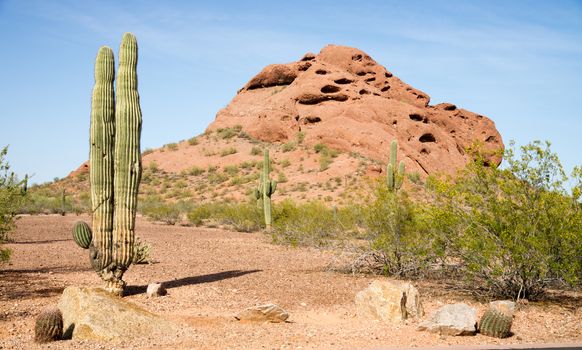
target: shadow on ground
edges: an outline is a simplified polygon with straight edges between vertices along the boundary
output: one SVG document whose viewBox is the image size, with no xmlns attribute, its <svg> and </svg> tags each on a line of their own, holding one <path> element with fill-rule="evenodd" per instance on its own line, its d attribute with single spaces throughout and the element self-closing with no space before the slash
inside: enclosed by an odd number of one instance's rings
<svg viewBox="0 0 582 350">
<path fill-rule="evenodd" d="M 230 270 L 216 273 L 197 276 L 186 277 L 163 282 L 164 287 L 167 289 L 175 288 L 197 284 L 210 283 L 222 280 L 239 277 L 248 274 L 259 272 L 263 270 Z M 129 296 L 146 293 L 147 285 L 140 285 L 138 286 L 128 286 L 124 293 L 125 296 Z"/>
</svg>

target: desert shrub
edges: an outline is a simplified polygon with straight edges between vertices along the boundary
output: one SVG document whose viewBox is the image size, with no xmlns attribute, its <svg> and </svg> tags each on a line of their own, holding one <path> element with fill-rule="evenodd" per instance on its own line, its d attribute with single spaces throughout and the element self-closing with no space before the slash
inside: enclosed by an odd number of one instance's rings
<svg viewBox="0 0 582 350">
<path fill-rule="evenodd" d="M 203 169 L 197 166 L 193 166 L 187 170 L 187 174 L 190 175 L 194 176 L 198 176 L 204 173 L 205 171 L 205 169 Z"/>
<path fill-rule="evenodd" d="M 232 177 L 238 175 L 239 171 L 239 167 L 236 165 L 228 165 L 223 168 L 224 173 Z"/>
<path fill-rule="evenodd" d="M 221 157 L 225 157 L 225 156 L 237 153 L 237 149 L 234 147 L 230 147 L 223 149 L 220 151 L 220 155 Z"/>
<path fill-rule="evenodd" d="M 216 133 L 218 138 L 221 139 L 228 139 L 232 138 L 236 136 L 240 133 L 242 129 L 242 125 L 235 125 L 234 127 L 226 128 L 221 128 L 217 129 Z"/>
<path fill-rule="evenodd" d="M 164 148 L 166 148 L 170 151 L 176 151 L 178 148 L 178 144 L 176 143 L 170 143 L 165 145 L 164 144 Z"/>
<path fill-rule="evenodd" d="M 152 220 L 162 222 L 169 225 L 174 225 L 180 220 L 181 214 L 179 207 L 174 203 L 166 203 L 158 196 L 149 196 L 142 199 L 139 203 L 139 210 L 141 214 Z"/>
<path fill-rule="evenodd" d="M 251 155 L 261 155 L 263 152 L 261 148 L 257 146 L 253 146 L 251 149 Z"/>
<path fill-rule="evenodd" d="M 1 246 L 8 238 L 8 232 L 14 228 L 14 221 L 16 213 L 22 202 L 26 194 L 23 188 L 24 183 L 18 180 L 17 176 L 14 173 L 10 172 L 10 167 L 8 163 L 5 159 L 8 149 L 6 146 L 0 150 L 0 264 L 9 260 L 11 251 Z"/>
<path fill-rule="evenodd" d="M 329 166 L 333 163 L 333 159 L 328 155 L 326 154 L 322 154 L 319 160 L 319 170 L 322 171 L 329 169 Z"/>
<path fill-rule="evenodd" d="M 299 132 L 298 132 L 296 136 L 297 140 L 298 145 L 299 144 L 302 144 L 305 138 L 306 134 L 305 132 L 301 131 Z"/>
<path fill-rule="evenodd" d="M 200 226 L 210 221 L 229 226 L 238 231 L 243 232 L 249 232 L 259 230 L 262 226 L 262 210 L 254 203 L 204 203 L 196 206 L 189 211 L 187 215 L 189 223 L 195 226 Z"/>
<path fill-rule="evenodd" d="M 199 142 L 198 137 L 193 137 L 189 139 L 188 138 L 188 143 L 190 146 L 194 146 L 199 144 Z"/>
<path fill-rule="evenodd" d="M 262 211 L 255 203 L 234 203 L 232 204 L 225 204 L 217 214 L 217 219 L 222 223 L 233 227 L 236 231 L 243 232 L 251 232 L 259 230 L 263 226 Z"/>
<path fill-rule="evenodd" d="M 369 205 L 364 208 L 365 225 L 371 242 L 371 248 L 382 269 L 381 273 L 399 277 L 417 277 L 423 274 L 435 260 L 433 243 L 429 236 L 423 233 L 419 219 L 420 215 L 417 207 L 409 198 L 405 191 L 390 191 L 386 185 L 384 179 L 380 179 L 376 187 L 376 193 Z"/>
<path fill-rule="evenodd" d="M 430 179 L 429 186 L 435 198 L 434 204 L 428 211 L 433 228 L 442 238 L 442 249 L 460 262 L 457 267 L 477 288 L 477 293 L 501 297 L 534 299 L 542 296 L 545 289 L 552 281 L 574 283 L 581 277 L 582 235 L 582 206 L 580 202 L 580 168 L 576 168 L 573 177 L 577 183 L 571 195 L 564 189 L 568 179 L 556 154 L 551 152 L 549 143 L 535 142 L 520 148 L 520 154 L 516 155 L 514 143 L 505 151 L 504 160 L 506 165 L 502 168 L 490 167 L 477 153 L 477 161 L 471 164 L 456 179 Z"/>
<path fill-rule="evenodd" d="M 134 243 L 134 250 L 132 260 L 132 264 L 146 264 L 152 262 L 150 256 L 152 248 L 151 244 L 143 241 L 138 237 L 137 237 Z"/>
<path fill-rule="evenodd" d="M 284 152 L 288 152 L 293 151 L 297 148 L 297 144 L 295 142 L 291 141 L 284 144 L 283 143 L 282 150 Z"/>
<path fill-rule="evenodd" d="M 292 164 L 291 163 L 288 159 L 285 159 L 280 162 L 281 167 L 284 168 L 288 167 Z"/>
<path fill-rule="evenodd" d="M 212 204 L 200 204 L 189 211 L 187 215 L 188 222 L 192 225 L 197 226 L 201 226 L 205 220 L 210 219 L 214 215 L 215 211 Z"/>
<path fill-rule="evenodd" d="M 280 183 L 284 183 L 288 182 L 288 180 L 284 172 L 279 172 L 277 176 L 277 182 Z"/>
<path fill-rule="evenodd" d="M 293 246 L 303 245 L 316 246 L 322 246 L 329 245 L 340 242 L 342 237 L 340 227 L 334 217 L 333 210 L 320 202 L 309 202 L 302 204 L 296 204 L 290 200 L 286 200 L 273 206 L 274 212 L 274 221 L 272 233 L 272 238 L 275 243 L 289 244 Z"/>
<path fill-rule="evenodd" d="M 154 150 L 150 148 L 148 148 L 142 152 L 142 156 L 145 156 L 154 152 Z"/>
</svg>

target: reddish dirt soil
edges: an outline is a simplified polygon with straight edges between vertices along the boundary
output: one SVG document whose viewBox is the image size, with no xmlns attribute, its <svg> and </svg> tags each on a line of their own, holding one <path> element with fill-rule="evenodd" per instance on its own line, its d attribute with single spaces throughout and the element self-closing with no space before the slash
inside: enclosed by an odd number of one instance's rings
<svg viewBox="0 0 582 350">
<path fill-rule="evenodd" d="M 337 258 L 335 252 L 271 245 L 267 235 L 231 232 L 226 230 L 156 225 L 138 217 L 137 226 L 138 236 L 153 246 L 153 264 L 132 266 L 126 275 L 130 293 L 128 300 L 171 320 L 189 325 L 193 330 L 190 337 L 159 339 L 143 339 L 113 343 L 86 341 L 61 341 L 40 347 L 32 342 L 35 316 L 47 305 L 56 305 L 63 289 L 68 286 L 95 286 L 100 282 L 89 266 L 87 252 L 77 247 L 71 239 L 70 230 L 76 220 L 89 218 L 72 216 L 22 216 L 12 236 L 15 242 L 5 245 L 14 251 L 11 263 L 0 269 L 0 349 L 57 348 L 61 349 L 198 348 L 267 348 L 271 349 L 412 347 L 438 345 L 582 343 L 582 292 L 562 293 L 550 302 L 522 304 L 516 314 L 512 337 L 502 340 L 482 336 L 450 337 L 416 331 L 416 322 L 394 325 L 356 317 L 354 295 L 377 277 L 348 275 L 330 271 L 329 267 Z M 442 284 L 413 282 L 419 287 L 427 315 L 443 304 L 462 301 L 476 308 L 481 316 L 486 305 Z M 290 313 L 289 322 L 281 324 L 240 323 L 233 316 L 243 308 L 268 302 L 277 303 Z M 167 282 L 169 295 L 149 300 L 145 294 L 146 284 L 158 281 Z"/>
</svg>

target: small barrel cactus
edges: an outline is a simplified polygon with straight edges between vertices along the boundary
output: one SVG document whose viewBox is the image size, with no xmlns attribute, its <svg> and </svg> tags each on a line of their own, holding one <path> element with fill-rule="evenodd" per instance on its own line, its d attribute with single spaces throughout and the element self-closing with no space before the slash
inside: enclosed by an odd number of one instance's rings
<svg viewBox="0 0 582 350">
<path fill-rule="evenodd" d="M 35 342 L 42 343 L 59 340 L 62 336 L 63 328 L 63 323 L 62 314 L 60 310 L 56 307 L 52 307 L 45 310 L 40 313 L 36 320 L 35 327 Z"/>
<path fill-rule="evenodd" d="M 92 233 L 91 229 L 88 224 L 82 221 L 77 221 L 73 228 L 73 239 L 77 245 L 84 249 L 88 249 L 91 243 L 92 239 Z"/>
<path fill-rule="evenodd" d="M 479 323 L 479 330 L 481 334 L 493 337 L 500 338 L 508 338 L 511 334 L 510 330 L 512 325 L 513 317 L 501 311 L 490 308 L 484 314 L 481 319 Z"/>
</svg>

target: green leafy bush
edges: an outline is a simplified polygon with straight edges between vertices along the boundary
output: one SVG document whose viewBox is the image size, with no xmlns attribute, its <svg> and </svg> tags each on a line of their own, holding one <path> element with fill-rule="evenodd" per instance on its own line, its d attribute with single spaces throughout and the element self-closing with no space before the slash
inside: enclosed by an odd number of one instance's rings
<svg viewBox="0 0 582 350">
<path fill-rule="evenodd" d="M 375 197 L 364 210 L 365 223 L 371 242 L 371 248 L 375 253 L 374 255 L 382 267 L 383 273 L 393 276 L 406 277 L 417 277 L 422 275 L 436 259 L 432 239 L 423 233 L 420 208 L 411 201 L 405 191 L 391 191 L 382 180 L 377 183 Z"/>
<path fill-rule="evenodd" d="M 147 217 L 152 220 L 162 222 L 169 225 L 174 225 L 180 220 L 181 216 L 181 212 L 178 206 L 174 203 L 165 203 L 160 197 L 156 196 L 149 196 L 140 201 L 139 207 L 141 214 Z"/>
<path fill-rule="evenodd" d="M 334 217 L 333 210 L 320 202 L 310 202 L 298 205 L 290 200 L 286 200 L 274 206 L 274 221 L 273 225 L 272 238 L 275 243 L 280 243 L 289 244 L 295 246 L 301 245 L 318 246 L 324 246 L 341 241 L 342 237 L 340 227 L 337 221 Z"/>
<path fill-rule="evenodd" d="M 7 233 L 14 228 L 14 218 L 26 194 L 26 193 L 23 187 L 24 183 L 23 181 L 19 181 L 16 175 L 10 171 L 10 166 L 4 159 L 7 153 L 7 147 L 5 147 L 0 150 L 0 264 L 9 260 L 11 251 L 8 249 L 2 248 L 1 244 L 5 242 L 8 238 Z"/>
<path fill-rule="evenodd" d="M 575 283 L 581 276 L 582 236 L 582 207 L 580 203 L 580 168 L 576 168 L 573 177 L 577 183 L 571 195 L 564 189 L 568 179 L 556 154 L 550 151 L 550 144 L 536 141 L 520 148 L 520 154 L 516 155 L 514 143 L 506 151 L 504 157 L 505 164 L 503 168 L 489 167 L 484 159 L 477 154 L 477 161 L 471 164 L 455 179 L 431 179 L 429 185 L 434 195 L 434 204 L 428 211 L 433 231 L 440 235 L 442 251 L 459 262 L 457 267 L 476 286 L 480 286 L 479 293 L 502 297 L 535 299 L 541 297 L 548 284 L 557 280 L 569 283 Z"/>
</svg>

